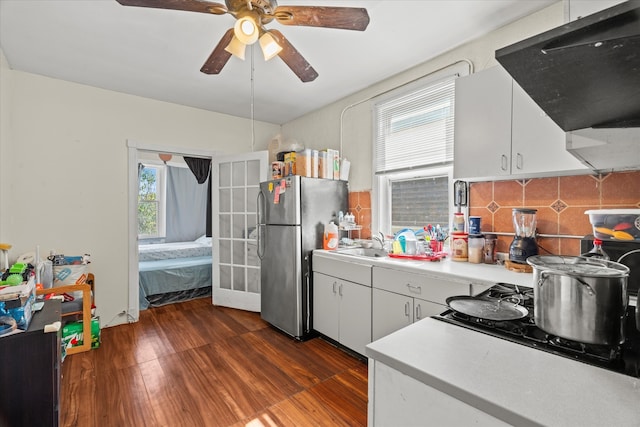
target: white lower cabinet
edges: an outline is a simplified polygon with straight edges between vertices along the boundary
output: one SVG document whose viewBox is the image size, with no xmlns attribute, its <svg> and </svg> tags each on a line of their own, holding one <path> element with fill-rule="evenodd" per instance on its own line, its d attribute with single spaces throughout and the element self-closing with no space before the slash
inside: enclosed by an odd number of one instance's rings
<svg viewBox="0 0 640 427">
<path fill-rule="evenodd" d="M 372 331 L 372 337 L 374 341 L 393 332 L 413 323 L 413 298 L 403 295 L 385 291 L 373 288 L 373 308 Z"/>
<path fill-rule="evenodd" d="M 490 426 L 494 427 L 509 425 L 502 421 L 445 393 L 404 374 L 376 360 L 369 359 L 369 383 L 368 426 L 419 426 L 423 425 L 444 426 Z"/>
<path fill-rule="evenodd" d="M 372 331 L 372 337 L 374 341 L 378 339 L 424 318 L 439 314 L 447 310 L 447 306 L 421 299 L 373 288 L 373 308 Z"/>
<path fill-rule="evenodd" d="M 314 271 L 313 290 L 313 328 L 328 337 L 333 339 L 346 347 L 364 355 L 365 351 L 365 346 L 371 342 L 371 287 L 338 278 Z"/>
<path fill-rule="evenodd" d="M 389 334 L 424 318 L 439 314 L 447 310 L 446 300 L 449 296 L 462 295 L 470 295 L 472 285 L 468 282 L 431 276 L 427 274 L 412 273 L 399 270 L 377 267 L 373 267 L 373 298 L 372 337 L 374 341 Z"/>
</svg>

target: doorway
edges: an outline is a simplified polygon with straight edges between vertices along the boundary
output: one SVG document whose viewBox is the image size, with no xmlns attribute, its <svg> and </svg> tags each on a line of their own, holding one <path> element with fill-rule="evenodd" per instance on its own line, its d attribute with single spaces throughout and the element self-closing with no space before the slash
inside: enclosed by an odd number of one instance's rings
<svg viewBox="0 0 640 427">
<path fill-rule="evenodd" d="M 212 160 L 216 157 L 217 153 L 212 151 L 204 150 L 189 149 L 181 147 L 173 147 L 148 144 L 143 144 L 127 140 L 128 154 L 128 249 L 129 253 L 128 262 L 129 293 L 128 298 L 128 318 L 134 322 L 138 321 L 140 312 L 140 268 L 138 250 L 138 221 L 139 165 L 143 152 L 149 153 L 168 154 L 172 156 L 178 156 L 197 157 Z"/>
</svg>

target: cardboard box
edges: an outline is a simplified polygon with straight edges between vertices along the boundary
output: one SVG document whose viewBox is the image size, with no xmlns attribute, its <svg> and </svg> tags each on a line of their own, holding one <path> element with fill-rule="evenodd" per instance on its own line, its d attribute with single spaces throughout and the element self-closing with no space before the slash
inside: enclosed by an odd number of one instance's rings
<svg viewBox="0 0 640 427">
<path fill-rule="evenodd" d="M 70 322 L 62 327 L 62 345 L 65 349 L 81 345 L 84 343 L 83 328 L 83 322 Z M 99 317 L 93 317 L 91 320 L 91 348 L 99 348 L 101 340 L 100 335 L 100 328 Z"/>
</svg>

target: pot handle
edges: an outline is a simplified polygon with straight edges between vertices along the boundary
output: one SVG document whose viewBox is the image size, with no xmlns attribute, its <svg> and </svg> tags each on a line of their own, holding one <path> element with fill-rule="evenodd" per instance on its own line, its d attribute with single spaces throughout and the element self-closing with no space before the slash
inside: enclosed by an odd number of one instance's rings
<svg viewBox="0 0 640 427">
<path fill-rule="evenodd" d="M 580 278 L 575 276 L 571 276 L 571 278 L 576 280 L 577 281 L 586 288 L 587 292 L 590 296 L 594 296 L 596 294 L 594 290 L 590 285 Z M 540 277 L 537 284 L 539 288 L 541 288 L 548 275 L 554 274 L 552 273 L 547 271 L 543 271 L 540 273 Z M 640 330 L 640 326 L 639 324 L 639 328 Z"/>
</svg>

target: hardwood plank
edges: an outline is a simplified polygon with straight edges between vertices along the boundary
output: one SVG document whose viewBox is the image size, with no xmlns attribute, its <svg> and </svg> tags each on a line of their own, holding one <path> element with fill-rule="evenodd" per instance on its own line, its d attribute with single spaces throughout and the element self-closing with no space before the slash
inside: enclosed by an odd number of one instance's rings
<svg viewBox="0 0 640 427">
<path fill-rule="evenodd" d="M 255 331 L 261 329 L 268 328 L 269 324 L 265 321 L 261 319 L 259 313 L 256 313 L 247 311 L 224 307 L 218 307 L 220 311 L 232 318 L 237 322 L 241 324 L 250 331 Z"/>
<path fill-rule="evenodd" d="M 318 383 L 322 379 L 310 372 L 308 363 L 303 363 L 292 356 L 292 353 L 282 351 L 267 341 L 263 335 L 253 333 L 247 334 L 246 339 L 261 356 L 276 366 L 285 373 L 297 383 L 306 388 Z"/>
<path fill-rule="evenodd" d="M 353 392 L 353 387 L 347 383 L 339 380 L 335 376 L 309 389 L 309 391 L 314 397 L 337 413 L 343 419 L 354 425 L 366 425 L 366 417 L 367 399 L 360 396 Z"/>
<path fill-rule="evenodd" d="M 125 425 L 142 426 L 154 426 L 158 425 L 155 414 L 151 409 L 151 399 L 146 391 L 139 366 L 114 370 L 99 370 L 96 379 L 95 394 L 91 395 L 96 399 L 94 416 L 96 425 L 108 427 L 117 427 Z"/>
</svg>

